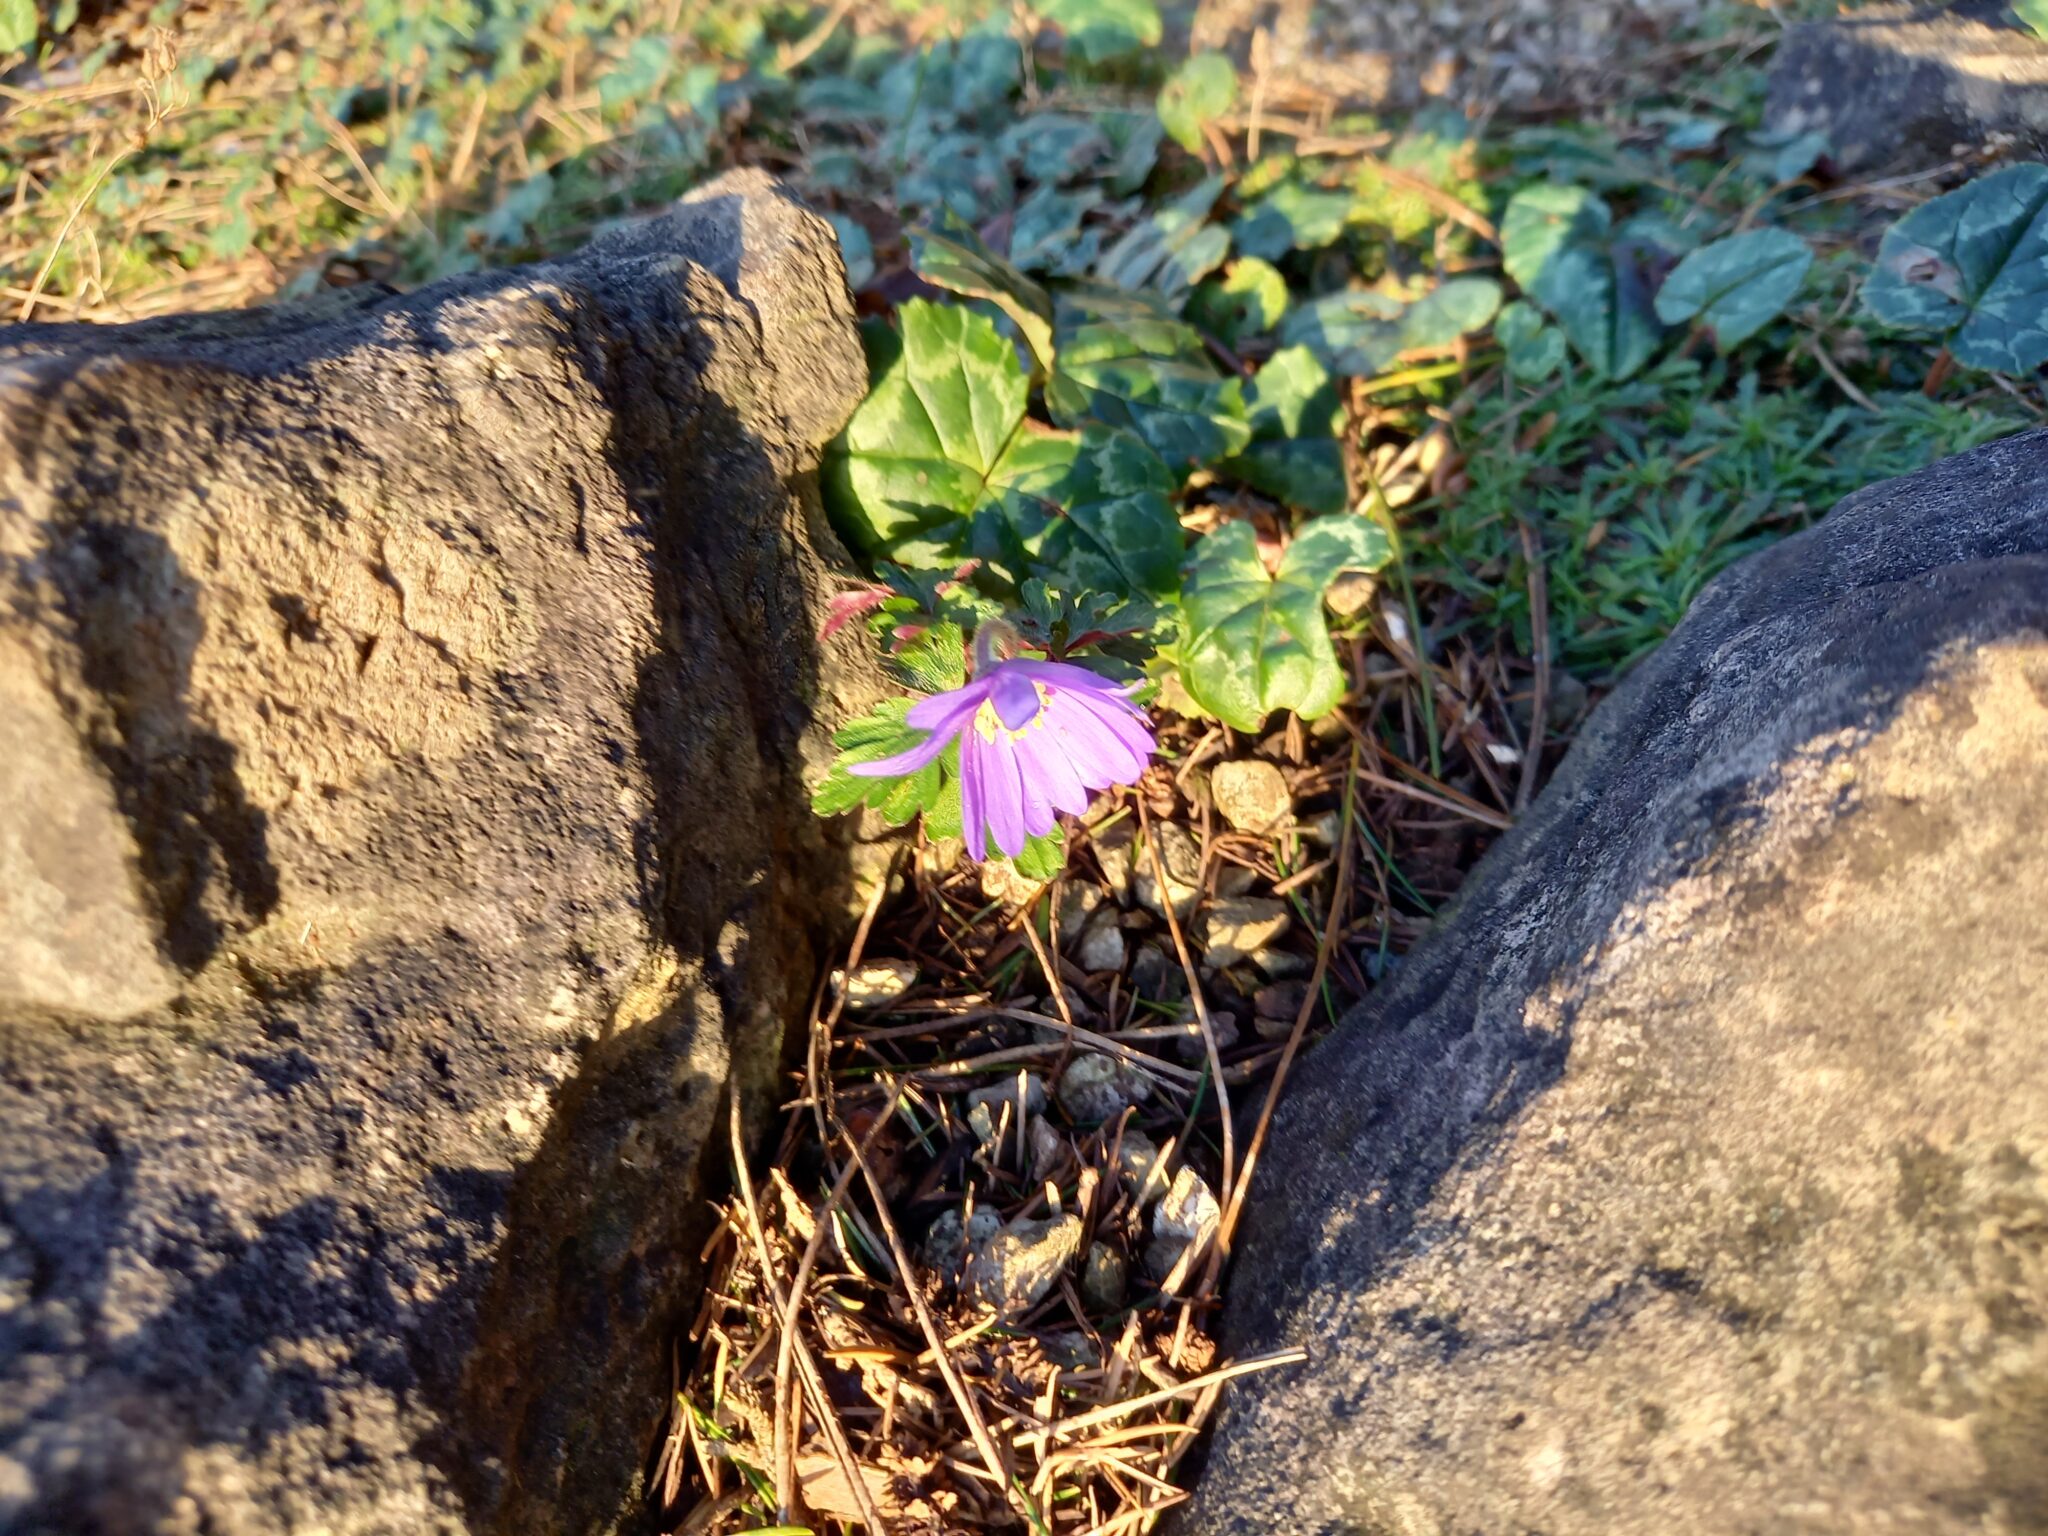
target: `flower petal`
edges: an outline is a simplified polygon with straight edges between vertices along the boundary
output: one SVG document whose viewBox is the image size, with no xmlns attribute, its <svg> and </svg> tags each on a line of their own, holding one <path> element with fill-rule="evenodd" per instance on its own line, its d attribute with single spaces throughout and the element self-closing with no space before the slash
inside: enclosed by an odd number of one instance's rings
<svg viewBox="0 0 2048 1536">
<path fill-rule="evenodd" d="M 1005 663 L 993 670 L 988 679 L 989 695 L 997 715 L 1005 727 L 1013 732 L 1020 731 L 1036 717 L 1040 708 L 1039 694 L 1030 676 L 1018 669 L 1015 663 Z"/>
<path fill-rule="evenodd" d="M 983 810 L 997 846 L 1006 855 L 1014 857 L 1023 849 L 1026 839 L 1023 784 L 1012 738 L 999 733 L 993 740 L 980 739 L 978 731 L 975 736 L 982 749 L 980 756 L 985 772 L 983 787 Z"/>
<path fill-rule="evenodd" d="M 1086 813 L 1091 797 L 1068 754 L 1066 743 L 1046 729 L 1033 729 L 1017 737 L 1017 753 L 1026 788 L 1027 827 L 1036 836 L 1051 830 L 1054 809 L 1076 815 Z M 1032 820 L 1033 786 L 1046 806 L 1043 825 Z"/>
<path fill-rule="evenodd" d="M 978 680 L 960 688 L 929 696 L 915 703 L 906 714 L 906 723 L 913 728 L 938 731 L 946 728 L 956 715 L 962 720 L 967 719 L 988 695 L 988 683 Z"/>
<path fill-rule="evenodd" d="M 1091 790 L 1114 784 L 1134 782 L 1144 769 L 1145 757 L 1133 751 L 1092 711 L 1084 707 L 1078 694 L 1055 692 L 1048 700 L 1045 712 L 1046 732 L 1066 755 L 1081 782 Z"/>
<path fill-rule="evenodd" d="M 961 738 L 961 755 L 962 834 L 969 857 L 978 862 L 987 858 L 987 833 L 985 807 L 987 770 L 985 754 L 988 744 L 979 732 L 969 729 Z"/>
<path fill-rule="evenodd" d="M 1127 702 L 1101 694 L 1069 695 L 1078 706 L 1091 712 L 1123 743 L 1143 761 L 1148 761 L 1158 748 L 1146 716 L 1128 707 Z"/>
<path fill-rule="evenodd" d="M 860 777 L 892 777 L 914 772 L 934 760 L 963 729 L 980 703 L 980 698 L 961 698 L 968 690 L 956 690 L 950 693 L 933 696 L 913 706 L 906 716 L 906 722 L 931 731 L 926 740 L 894 756 L 864 763 L 847 765 L 848 774 Z M 921 709 L 942 700 L 953 701 L 949 712 L 928 712 L 925 721 L 915 719 Z"/>
</svg>

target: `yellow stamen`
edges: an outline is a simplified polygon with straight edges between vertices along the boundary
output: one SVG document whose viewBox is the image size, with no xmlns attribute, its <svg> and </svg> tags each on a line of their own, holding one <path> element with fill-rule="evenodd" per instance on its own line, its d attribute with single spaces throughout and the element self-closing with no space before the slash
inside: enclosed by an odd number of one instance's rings
<svg viewBox="0 0 2048 1536">
<path fill-rule="evenodd" d="M 992 700 L 985 700 L 974 716 L 973 724 L 983 739 L 990 742 L 1015 740 L 1023 731 L 1011 731 L 1002 721 L 996 710 Z M 1038 709 L 1022 730 L 1042 729 L 1046 720 L 1046 707 L 1050 691 L 1045 684 L 1034 681 L 1033 685 L 1038 701 Z"/>
</svg>

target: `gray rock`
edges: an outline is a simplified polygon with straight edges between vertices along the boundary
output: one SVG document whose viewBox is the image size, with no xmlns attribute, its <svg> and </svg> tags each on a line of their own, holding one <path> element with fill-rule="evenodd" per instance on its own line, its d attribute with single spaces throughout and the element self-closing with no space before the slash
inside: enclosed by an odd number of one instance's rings
<svg viewBox="0 0 2048 1536">
<path fill-rule="evenodd" d="M 2015 1530 L 2040 1524 L 2048 1439 L 2048 948 L 2048 432 L 1998 443 L 1850 498 L 1816 528 L 1746 560 L 1705 589 L 1678 630 L 1596 713 L 1550 788 L 1473 873 L 1442 929 L 1300 1066 L 1238 1233 L 1223 1344 L 1236 1353 L 1300 1341 L 1309 1364 L 1234 1385 L 1185 1529 L 1209 1533 L 1541 1530 L 1556 1536 L 1633 1532 Z"/>
<path fill-rule="evenodd" d="M 723 1169 L 726 1086 L 766 1110 L 786 1021 L 800 1016 L 849 892 L 846 831 L 808 816 L 804 783 L 825 761 L 828 719 L 873 697 L 857 644 L 822 652 L 814 638 L 833 575 L 812 478 L 821 451 L 863 392 L 866 376 L 832 232 L 757 173 L 740 173 L 557 262 L 317 304 L 111 326 L 25 325 L 0 340 L 0 1275 L 0 1524 L 12 1532 L 603 1531 L 636 1510 L 639 1470 L 669 1406 L 669 1345 L 695 1309 L 710 1157 Z"/>
<path fill-rule="evenodd" d="M 987 1086 L 969 1092 L 966 1096 L 970 1108 L 983 1107 L 992 1113 L 999 1113 L 1005 1101 L 1012 1105 L 1013 1122 L 1018 1110 L 1021 1080 L 1022 1113 L 1035 1116 L 1043 1111 L 1048 1101 L 1044 1081 L 1038 1074 L 1027 1071 L 1009 1074 Z"/>
<path fill-rule="evenodd" d="M 1796 24 L 1787 30 L 1773 61 L 1765 117 L 1767 127 L 1781 134 L 1823 133 L 1837 169 L 1850 174 L 1931 168 L 1989 146 L 2037 156 L 2048 150 L 2048 44 L 2012 23 L 2005 0 L 1982 0 L 1944 10 L 1905 5 L 1873 5 L 1848 16 Z"/>
</svg>

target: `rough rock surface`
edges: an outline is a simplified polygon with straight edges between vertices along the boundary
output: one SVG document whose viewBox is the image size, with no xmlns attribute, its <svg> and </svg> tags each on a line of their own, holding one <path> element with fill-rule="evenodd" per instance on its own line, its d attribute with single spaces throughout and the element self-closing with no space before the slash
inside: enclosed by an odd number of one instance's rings
<svg viewBox="0 0 2048 1536">
<path fill-rule="evenodd" d="M 1281 1115 L 1239 1240 L 1225 1338 L 1234 1351 L 1303 1342 L 1308 1364 L 1234 1384 L 1185 1531 L 1330 1536 L 1541 1531 L 1551 1536 L 1772 1532 L 2039 1532 L 2048 1528 L 2048 819 L 2048 433 L 2033 432 L 1857 494 L 1814 529 L 1744 562 L 1709 587 L 1672 638 L 1604 705 L 1529 818 L 1482 862 L 1442 928 L 1305 1063 Z"/>
<path fill-rule="evenodd" d="M 812 480 L 819 453 L 863 392 L 865 372 L 832 233 L 757 173 L 743 173 L 558 262 L 326 304 L 99 328 L 31 325 L 0 341 L 0 1130 L 0 1527 L 12 1533 L 597 1532 L 621 1518 L 667 1405 L 669 1346 L 705 1230 L 699 1159 L 723 1134 L 726 1084 L 763 1096 L 848 879 L 847 850 L 805 812 L 801 783 L 825 750 L 822 718 L 866 699 L 859 663 L 815 644 L 828 552 Z"/>
<path fill-rule="evenodd" d="M 1952 7 L 1901 4 L 1872 6 L 1844 16 L 1789 27 L 1773 61 L 1765 118 L 1768 128 L 1788 135 L 1817 131 L 1827 135 L 1832 163 L 1844 174 L 1918 170 L 1983 153 L 2023 158 L 2048 152 L 2048 44 L 2017 25 L 2006 0 L 1967 0 Z"/>
</svg>

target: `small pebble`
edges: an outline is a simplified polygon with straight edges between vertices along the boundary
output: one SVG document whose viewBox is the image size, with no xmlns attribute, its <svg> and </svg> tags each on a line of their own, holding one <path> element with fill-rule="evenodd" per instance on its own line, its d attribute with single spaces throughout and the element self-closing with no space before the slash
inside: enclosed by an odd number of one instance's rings
<svg viewBox="0 0 2048 1536">
<path fill-rule="evenodd" d="M 1153 1214 L 1154 1241 L 1147 1247 L 1147 1266 L 1162 1278 L 1168 1291 L 1177 1293 L 1203 1255 L 1220 1225 L 1221 1209 L 1209 1187 L 1191 1167 L 1182 1166 Z"/>
<path fill-rule="evenodd" d="M 922 1256 L 927 1267 L 943 1279 L 950 1281 L 956 1277 L 968 1248 L 985 1242 L 1001 1229 L 1000 1219 L 992 1210 L 978 1209 L 964 1227 L 958 1209 L 948 1209 L 932 1222 L 922 1245 Z"/>
<path fill-rule="evenodd" d="M 1105 1054 L 1089 1053 L 1076 1056 L 1063 1074 L 1055 1091 L 1061 1104 L 1075 1121 L 1086 1125 L 1108 1121 L 1133 1104 L 1142 1103 L 1150 1096 L 1150 1084 L 1142 1073 Z"/>
<path fill-rule="evenodd" d="M 985 898 L 999 902 L 1012 909 L 1020 908 L 1035 898 L 1042 888 L 1041 882 L 1031 880 L 1020 874 L 1008 860 L 996 859 L 980 865 L 980 882 Z"/>
<path fill-rule="evenodd" d="M 1042 1220 L 1015 1222 L 975 1248 L 970 1272 L 975 1297 L 1006 1317 L 1027 1309 L 1043 1298 L 1079 1251 L 1083 1227 L 1080 1217 L 1071 1213 Z"/>
<path fill-rule="evenodd" d="M 1131 984 L 1137 994 L 1151 1001 L 1165 1003 L 1175 1001 L 1186 995 L 1186 977 L 1177 960 L 1158 944 L 1145 942 L 1138 947 L 1131 969 Z"/>
<path fill-rule="evenodd" d="M 1169 896 L 1175 917 L 1185 922 L 1199 897 L 1200 849 L 1192 835 L 1177 823 L 1157 823 L 1153 830 L 1158 842 L 1159 862 L 1164 864 Z M 1160 894 L 1154 859 L 1149 849 L 1138 848 L 1133 851 L 1133 888 L 1138 904 L 1164 919 L 1167 903 Z"/>
<path fill-rule="evenodd" d="M 1269 979 L 1276 981 L 1305 976 L 1313 969 L 1313 961 L 1308 957 L 1292 951 L 1268 948 L 1258 950 L 1250 957 L 1254 966 Z"/>
<path fill-rule="evenodd" d="M 1043 1079 L 1032 1072 L 1010 1074 L 984 1087 L 972 1091 L 966 1096 L 969 1107 L 986 1106 L 991 1113 L 999 1113 L 1002 1103 L 1007 1100 L 1014 1104 L 1018 1100 L 1020 1076 L 1023 1083 L 1023 1112 L 1032 1115 L 1042 1113 L 1047 1103 L 1047 1092 Z"/>
<path fill-rule="evenodd" d="M 1291 815 L 1292 799 L 1281 769 L 1262 759 L 1241 759 L 1217 764 L 1210 776 L 1210 794 L 1217 811 L 1234 829 L 1263 834 L 1283 824 Z"/>
<path fill-rule="evenodd" d="M 1173 1043 L 1182 1060 L 1192 1063 L 1204 1062 L 1207 1058 L 1207 1045 L 1194 1010 L 1190 1007 L 1185 1010 L 1181 1021 L 1187 1032 Z M 1236 1015 L 1229 1010 L 1212 1007 L 1209 1011 L 1210 1026 L 1216 1038 L 1219 1053 L 1233 1047 L 1241 1037 Z"/>
<path fill-rule="evenodd" d="M 1127 948 L 1124 933 L 1114 920 L 1114 914 L 1106 912 L 1099 914 L 1084 932 L 1074 950 L 1075 961 L 1082 970 L 1091 974 L 1120 970 L 1124 962 Z"/>
<path fill-rule="evenodd" d="M 1325 602 L 1332 612 L 1343 617 L 1349 617 L 1361 612 L 1370 605 L 1377 592 L 1378 580 L 1374 574 L 1362 572 L 1342 572 L 1325 591 Z"/>
<path fill-rule="evenodd" d="M 1122 1254 L 1108 1245 L 1098 1241 L 1090 1245 L 1082 1265 L 1079 1289 L 1083 1301 L 1092 1310 L 1100 1313 L 1116 1311 L 1123 1305 L 1128 1279 L 1128 1265 Z"/>
<path fill-rule="evenodd" d="M 1119 905 L 1129 907 L 1133 894 L 1133 851 L 1135 839 L 1135 828 L 1131 818 L 1127 817 L 1091 835 L 1091 843 L 1109 888 Z"/>
<path fill-rule="evenodd" d="M 882 1007 L 904 994 L 917 981 L 917 967 L 910 962 L 902 960 L 865 961 L 849 975 L 843 972 L 835 973 L 838 984 L 843 988 L 847 1007 L 854 1011 L 868 1011 Z"/>
<path fill-rule="evenodd" d="M 1285 1040 L 1290 1034 L 1307 995 L 1307 984 L 1300 981 L 1281 981 L 1259 988 L 1254 995 L 1254 1028 L 1261 1038 L 1268 1040 Z"/>
<path fill-rule="evenodd" d="M 1140 1210 L 1165 1193 L 1169 1185 L 1168 1173 L 1157 1146 L 1144 1132 L 1126 1126 L 1117 1153 L 1119 1182 L 1132 1196 L 1134 1205 Z"/>
<path fill-rule="evenodd" d="M 1218 971 L 1250 957 L 1256 952 L 1267 948 L 1288 931 L 1292 920 L 1286 903 L 1278 899 L 1241 896 L 1219 899 L 1208 909 L 1204 934 L 1205 967 Z"/>
<path fill-rule="evenodd" d="M 1102 905 L 1105 895 L 1102 887 L 1089 880 L 1081 879 L 1069 879 L 1064 886 L 1057 911 L 1059 931 L 1063 939 L 1070 940 L 1085 929 L 1089 920 Z"/>
</svg>

